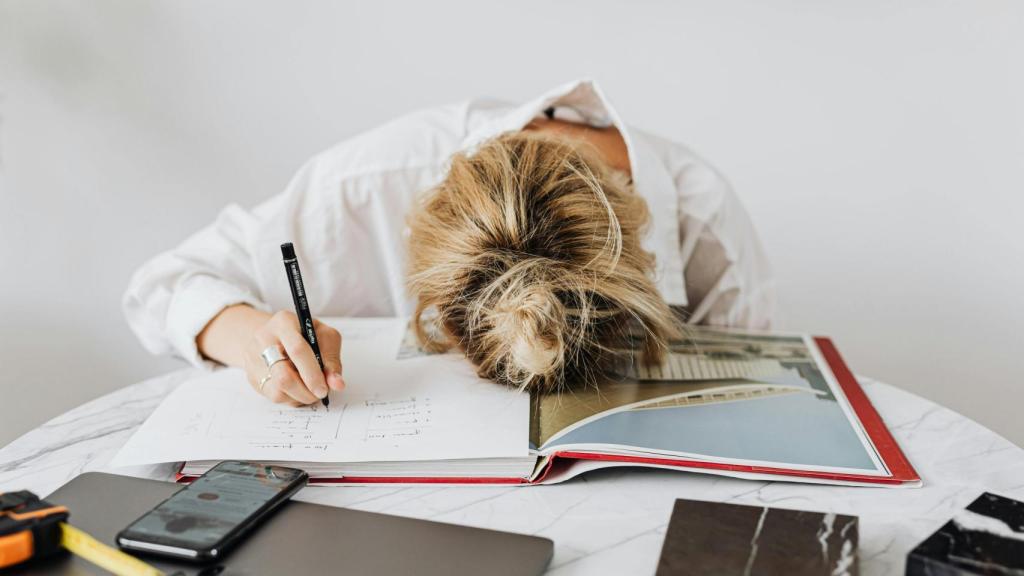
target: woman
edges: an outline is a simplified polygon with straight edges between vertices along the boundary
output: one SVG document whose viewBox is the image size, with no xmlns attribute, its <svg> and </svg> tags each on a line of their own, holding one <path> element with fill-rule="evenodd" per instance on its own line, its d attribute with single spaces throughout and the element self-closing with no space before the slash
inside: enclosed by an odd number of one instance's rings
<svg viewBox="0 0 1024 576">
<path fill-rule="evenodd" d="M 577 81 L 515 108 L 482 99 L 412 114 L 336 146 L 307 162 L 284 192 L 250 211 L 229 205 L 212 225 L 144 265 L 134 276 L 123 302 L 128 321 L 145 346 L 154 353 L 174 353 L 197 365 L 223 364 L 243 368 L 255 390 L 273 401 L 303 406 L 343 387 L 340 333 L 322 324 L 316 326 L 325 367 L 323 372 L 299 332 L 278 248 L 282 242 L 294 241 L 315 317 L 416 315 L 419 339 L 430 348 L 461 348 L 486 377 L 529 388 L 548 388 L 592 372 L 627 330 L 640 336 L 643 348 L 655 358 L 677 331 L 667 305 L 681 305 L 689 323 L 765 328 L 772 319 L 774 293 L 766 258 L 744 209 L 721 177 L 684 147 L 626 127 L 594 84 Z M 289 359 L 268 367 L 261 353 L 277 348 Z"/>
</svg>

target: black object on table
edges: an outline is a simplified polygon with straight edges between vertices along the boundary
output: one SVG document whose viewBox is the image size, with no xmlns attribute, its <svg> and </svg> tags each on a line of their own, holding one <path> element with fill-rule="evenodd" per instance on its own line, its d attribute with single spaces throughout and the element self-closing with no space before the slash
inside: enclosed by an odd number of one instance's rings
<svg viewBox="0 0 1024 576">
<path fill-rule="evenodd" d="M 955 576 L 960 575 L 999 575 L 1024 574 L 1024 503 L 986 492 L 910 552 L 907 561 L 905 574 L 909 576 L 928 575 Z"/>
<path fill-rule="evenodd" d="M 680 575 L 768 575 L 785 574 L 789 576 L 848 574 L 857 575 L 858 522 L 855 516 L 678 499 L 675 503 L 657 569 L 657 576 Z"/>
</svg>

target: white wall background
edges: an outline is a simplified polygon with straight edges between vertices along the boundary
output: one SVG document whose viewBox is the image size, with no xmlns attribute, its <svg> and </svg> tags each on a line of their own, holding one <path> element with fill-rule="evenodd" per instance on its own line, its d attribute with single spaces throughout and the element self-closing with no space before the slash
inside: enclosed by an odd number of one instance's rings
<svg viewBox="0 0 1024 576">
<path fill-rule="evenodd" d="M 91 398 L 179 365 L 173 360 L 151 358 L 135 341 L 120 315 L 119 298 L 134 267 L 206 223 L 229 201 L 250 205 L 280 190 L 303 159 L 335 142 L 409 110 L 483 94 L 522 100 L 576 76 L 595 77 L 631 123 L 688 143 L 728 175 L 747 204 L 778 269 L 787 328 L 832 334 L 854 369 L 947 404 L 1023 444 L 1024 297 L 1024 3 L 1017 1 L 798 1 L 616 2 L 610 1 L 248 2 L 0 0 L 0 446 L 52 416 Z"/>
</svg>

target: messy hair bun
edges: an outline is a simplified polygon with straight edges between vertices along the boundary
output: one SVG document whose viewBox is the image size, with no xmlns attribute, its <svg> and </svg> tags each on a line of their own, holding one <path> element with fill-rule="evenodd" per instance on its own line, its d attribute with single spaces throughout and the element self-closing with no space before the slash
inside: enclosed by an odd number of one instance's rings
<svg viewBox="0 0 1024 576">
<path fill-rule="evenodd" d="M 471 154 L 454 155 L 448 176 L 410 216 L 410 267 L 408 285 L 417 302 L 414 325 L 422 345 L 434 351 L 459 347 L 477 365 L 480 375 L 520 387 L 549 390 L 571 379 L 589 380 L 631 334 L 650 359 L 659 359 L 669 338 L 679 335 L 673 316 L 652 282 L 653 257 L 641 248 L 640 237 L 649 217 L 644 200 L 632 190 L 625 177 L 607 167 L 590 147 L 546 135 L 515 133 L 489 140 Z M 435 311 L 436 330 L 423 326 L 425 311 Z"/>
<path fill-rule="evenodd" d="M 524 284 L 520 287 L 510 286 L 507 295 L 499 299 L 494 309 L 481 306 L 481 323 L 491 327 L 481 335 L 481 349 L 497 351 L 500 356 L 507 355 L 506 369 L 526 375 L 541 375 L 555 372 L 562 367 L 565 345 L 563 335 L 566 318 L 564 307 L 553 291 L 542 283 L 531 284 L 521 276 L 512 281 Z M 517 374 L 507 374 L 509 380 L 518 380 Z"/>
</svg>

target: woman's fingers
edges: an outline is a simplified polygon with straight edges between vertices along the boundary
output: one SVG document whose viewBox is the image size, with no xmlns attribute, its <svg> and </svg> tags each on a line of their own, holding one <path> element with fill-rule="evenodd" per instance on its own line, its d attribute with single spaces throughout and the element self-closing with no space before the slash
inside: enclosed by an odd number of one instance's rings
<svg viewBox="0 0 1024 576">
<path fill-rule="evenodd" d="M 272 377 L 261 387 L 257 384 L 253 386 L 258 392 L 272 402 L 286 405 L 294 407 L 301 407 L 310 404 L 310 402 L 300 402 L 288 394 L 286 390 L 288 386 L 282 383 L 284 380 L 278 380 Z M 274 372 L 278 369 L 275 365 Z"/>
<path fill-rule="evenodd" d="M 314 328 L 316 332 L 324 365 L 324 372 L 327 384 L 332 389 L 341 391 L 345 385 L 342 375 L 341 353 L 342 345 L 342 336 L 336 329 L 315 321 Z"/>
<path fill-rule="evenodd" d="M 329 388 L 340 390 L 345 386 L 341 374 L 341 335 L 334 329 L 315 320 L 314 325 L 324 366 L 322 370 L 311 348 L 300 331 L 298 320 L 294 313 L 280 310 L 255 332 L 247 348 L 246 372 L 253 387 L 271 401 L 296 406 L 314 404 L 328 394 Z M 286 357 L 285 361 L 276 363 L 269 372 L 270 378 L 260 387 L 260 382 L 268 373 L 261 353 L 271 345 L 281 349 Z"/>
<path fill-rule="evenodd" d="M 327 382 L 314 353 L 306 340 L 297 331 L 288 331 L 280 335 L 280 341 L 308 391 L 318 399 L 325 397 L 328 393 Z"/>
<path fill-rule="evenodd" d="M 281 344 L 301 377 L 308 390 L 319 399 L 324 397 L 328 394 L 327 382 L 318 362 L 309 345 L 301 333 L 298 319 L 294 313 L 286 311 L 279 311 L 273 316 L 268 324 L 272 333 Z"/>
<path fill-rule="evenodd" d="M 313 404 L 319 400 L 313 395 L 301 379 L 298 373 L 292 365 L 286 362 L 280 362 L 273 367 L 271 380 L 264 387 L 265 392 L 269 389 L 271 401 L 280 402 L 295 402 L 301 405 Z"/>
</svg>

